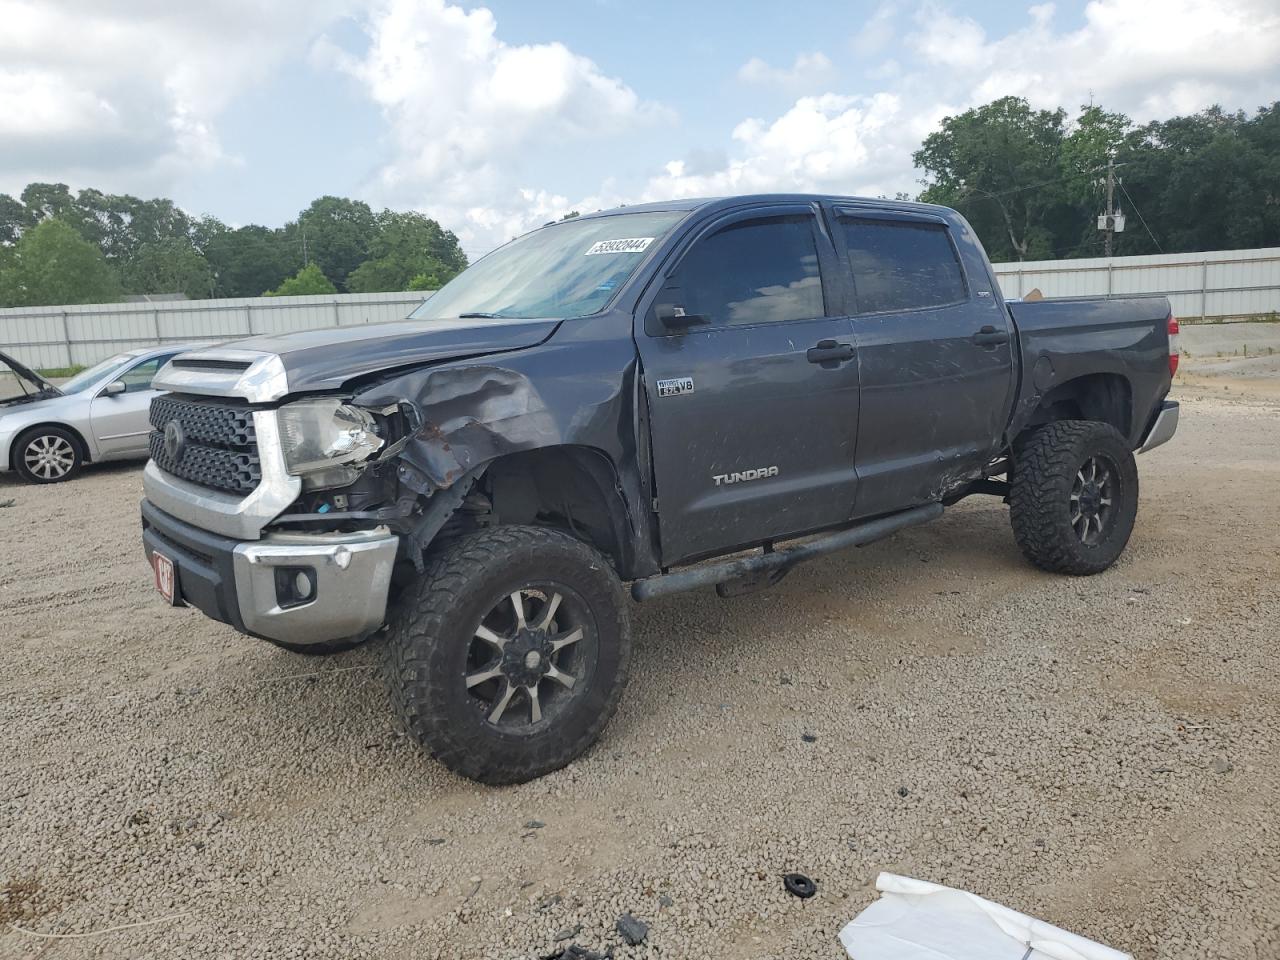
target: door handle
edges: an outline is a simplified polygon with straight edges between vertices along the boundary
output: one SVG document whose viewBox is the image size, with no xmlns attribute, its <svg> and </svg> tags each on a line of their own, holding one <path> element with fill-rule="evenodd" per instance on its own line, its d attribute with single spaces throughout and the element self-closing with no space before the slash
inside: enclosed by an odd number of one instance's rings
<svg viewBox="0 0 1280 960">
<path fill-rule="evenodd" d="M 1009 343 L 1010 336 L 1007 330 L 998 330 L 992 325 L 984 325 L 978 332 L 973 335 L 972 339 L 975 344 L 984 345 L 995 345 Z"/>
<path fill-rule="evenodd" d="M 851 344 L 838 342 L 831 339 L 820 340 L 814 347 L 807 349 L 806 356 L 808 362 L 818 364 L 829 364 L 833 365 L 854 359 L 855 349 Z"/>
</svg>

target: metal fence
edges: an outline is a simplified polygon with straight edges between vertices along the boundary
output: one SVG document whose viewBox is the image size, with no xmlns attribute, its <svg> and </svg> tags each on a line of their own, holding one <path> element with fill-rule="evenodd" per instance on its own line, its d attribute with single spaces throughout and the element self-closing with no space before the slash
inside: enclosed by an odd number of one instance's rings
<svg viewBox="0 0 1280 960">
<path fill-rule="evenodd" d="M 994 264 L 994 268 L 1005 297 L 1020 297 L 1037 288 L 1047 297 L 1088 296 L 1123 296 L 1137 294 L 1160 294 L 1169 296 L 1175 317 L 1187 318 L 1226 319 L 1263 316 L 1280 310 L 1280 248 L 1177 254 Z"/>
<path fill-rule="evenodd" d="M 429 292 L 388 293 L 248 298 L 12 308 L 0 309 L 0 348 L 31 368 L 43 369 L 92 364 L 115 353 L 146 346 L 189 341 L 221 341 L 263 334 L 277 334 L 324 327 L 354 325 L 403 319 L 428 296 Z"/>
<path fill-rule="evenodd" d="M 13 308 L 0 309 L 0 348 L 34 369 L 93 364 L 109 355 L 137 347 L 196 340 L 227 340 L 260 334 L 275 334 L 331 326 L 344 326 L 403 319 L 427 297 L 429 292 L 409 292 Z M 1021 297 L 1036 287 L 1047 297 L 1166 294 L 1177 317 L 1221 319 L 1261 316 L 1280 311 L 1280 247 L 1252 250 L 994 264 L 1005 297 Z"/>
</svg>

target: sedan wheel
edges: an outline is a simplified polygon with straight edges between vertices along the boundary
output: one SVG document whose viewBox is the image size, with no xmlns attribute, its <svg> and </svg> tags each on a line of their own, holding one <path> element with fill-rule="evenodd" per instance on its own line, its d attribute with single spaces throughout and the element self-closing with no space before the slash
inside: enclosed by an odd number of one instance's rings
<svg viewBox="0 0 1280 960">
<path fill-rule="evenodd" d="M 16 446 L 15 466 L 20 474 L 29 481 L 42 484 L 55 483 L 67 480 L 77 473 L 82 463 L 82 457 L 76 440 L 70 433 L 59 428 L 48 427 L 29 433 L 20 438 Z"/>
</svg>

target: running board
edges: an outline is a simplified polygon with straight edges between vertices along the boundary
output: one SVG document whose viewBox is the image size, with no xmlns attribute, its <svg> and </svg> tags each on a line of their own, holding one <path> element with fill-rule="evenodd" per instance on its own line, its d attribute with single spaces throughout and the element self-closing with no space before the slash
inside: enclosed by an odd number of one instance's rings
<svg viewBox="0 0 1280 960">
<path fill-rule="evenodd" d="M 931 503 L 876 519 L 785 549 L 719 563 L 708 564 L 635 581 L 631 587 L 632 596 L 639 602 L 670 594 L 759 575 L 785 571 L 804 561 L 852 547 L 862 546 L 889 536 L 903 529 L 934 520 L 943 514 L 945 508 L 939 503 Z"/>
</svg>

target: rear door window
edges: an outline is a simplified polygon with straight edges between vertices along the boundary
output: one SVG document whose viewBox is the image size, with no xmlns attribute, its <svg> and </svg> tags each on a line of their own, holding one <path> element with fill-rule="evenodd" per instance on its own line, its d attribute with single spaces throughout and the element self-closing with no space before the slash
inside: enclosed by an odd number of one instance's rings
<svg viewBox="0 0 1280 960">
<path fill-rule="evenodd" d="M 864 219 L 842 217 L 840 221 L 855 285 L 859 313 L 931 309 L 967 300 L 967 290 L 962 270 L 946 227 L 940 224 Z"/>
<path fill-rule="evenodd" d="M 728 226 L 696 242 L 676 273 L 688 312 L 703 315 L 715 326 L 742 325 L 822 318 L 825 310 L 813 220 L 808 214 L 746 220 Z"/>
</svg>

